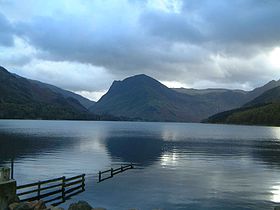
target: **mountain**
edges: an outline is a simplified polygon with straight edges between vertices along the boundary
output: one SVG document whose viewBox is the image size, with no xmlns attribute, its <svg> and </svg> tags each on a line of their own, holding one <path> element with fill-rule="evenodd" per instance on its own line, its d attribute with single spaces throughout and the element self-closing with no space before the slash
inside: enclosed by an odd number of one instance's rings
<svg viewBox="0 0 280 210">
<path fill-rule="evenodd" d="M 58 94 L 59 94 L 65 98 L 65 99 L 70 98 L 76 99 L 79 103 L 87 109 L 88 109 L 95 104 L 95 102 L 88 99 L 70 91 L 65 90 L 57 87 L 53 85 L 48 84 L 40 82 L 40 81 L 33 80 L 29 80 L 30 82 L 39 86 L 42 88 L 50 89 L 52 91 Z"/>
<path fill-rule="evenodd" d="M 235 109 L 241 107 L 239 111 L 249 110 L 253 107 L 257 108 L 264 107 L 266 112 L 273 112 L 269 109 L 276 109 L 279 102 L 275 99 L 279 89 L 268 90 L 280 85 L 280 81 L 272 81 L 261 87 L 250 91 L 219 89 L 206 89 L 202 90 L 190 89 L 171 89 L 152 78 L 143 74 L 134 76 L 127 78 L 122 81 L 114 81 L 107 93 L 96 103 L 76 94 L 42 82 L 27 79 L 14 74 L 9 73 L 6 69 L 0 66 L 0 118 L 9 119 L 72 119 L 95 120 L 126 120 L 159 121 L 198 122 L 211 116 L 217 113 L 221 113 L 218 118 L 221 123 L 225 115 L 224 111 Z M 225 113 L 232 113 L 237 110 L 233 110 Z"/>
<path fill-rule="evenodd" d="M 206 106 L 207 104 L 211 105 L 211 109 L 210 110 L 207 114 L 207 116 L 227 110 L 233 109 L 241 106 L 248 101 L 248 92 L 241 90 L 216 89 L 190 89 L 181 88 L 177 89 L 172 89 L 174 90 L 181 93 L 192 96 L 198 100 L 203 102 Z"/>
<path fill-rule="evenodd" d="M 249 98 L 248 96 L 249 101 L 248 102 L 259 96 L 265 92 L 273 88 L 280 86 L 280 80 L 277 81 L 273 80 L 269 82 L 268 83 L 261 87 L 256 88 L 252 91 L 249 91 L 248 94 Z"/>
<path fill-rule="evenodd" d="M 241 124 L 265 125 L 275 125 L 280 126 L 280 86 L 276 87 L 266 91 L 265 92 L 251 101 L 245 104 L 243 107 L 225 112 L 220 113 L 210 117 L 206 122 L 213 123 L 218 123 Z"/>
<path fill-rule="evenodd" d="M 174 90 L 178 92 L 190 95 L 198 95 L 215 94 L 221 94 L 231 92 L 239 93 L 244 94 L 248 93 L 247 92 L 243 90 L 233 90 L 218 88 L 199 89 L 187 88 L 171 88 Z"/>
<path fill-rule="evenodd" d="M 99 114 L 110 114 L 116 116 L 122 116 L 137 120 L 152 121 L 185 121 L 185 119 L 189 119 L 193 121 L 197 121 L 197 117 L 194 113 L 186 111 L 185 105 L 193 101 L 191 96 L 186 96 L 168 88 L 159 82 L 152 78 L 142 74 L 130 77 L 122 81 L 114 81 L 108 92 L 90 109 L 93 112 Z"/>
<path fill-rule="evenodd" d="M 0 67 L 0 118 L 8 119 L 89 119 L 87 118 L 93 119 L 96 117 L 92 114 L 89 114 L 86 108 L 76 99 L 72 97 L 66 98 L 61 94 L 52 90 L 51 88 L 47 88 L 47 84 L 43 85 L 33 81 L 12 74 L 2 67 Z"/>
<path fill-rule="evenodd" d="M 186 89 L 182 88 L 178 89 L 170 89 L 151 77 L 142 74 L 127 78 L 122 81 L 114 81 L 108 92 L 94 105 L 90 109 L 91 112 L 98 114 L 107 114 L 126 117 L 131 119 L 147 121 L 169 121 L 192 122 L 198 122 L 214 114 L 239 107 L 251 100 L 256 95 L 265 91 L 269 86 L 278 85 L 276 82 L 248 92 L 240 90 L 214 89 L 199 90 L 193 89 Z"/>
<path fill-rule="evenodd" d="M 244 107 L 250 107 L 263 104 L 275 103 L 279 103 L 280 101 L 280 86 L 279 86 L 277 87 L 276 87 L 266 91 L 262 94 L 251 101 L 245 104 Z"/>
<path fill-rule="evenodd" d="M 221 89 L 197 89 L 177 88 L 173 88 L 175 91 L 186 94 L 204 98 L 206 99 L 208 98 L 212 98 L 212 100 L 217 100 L 217 102 L 221 107 L 221 109 L 228 110 L 239 107 L 243 106 L 244 104 L 249 102 L 258 96 L 271 89 L 280 86 L 280 80 L 277 81 L 273 80 L 263 86 L 256 88 L 251 91 L 247 91 L 236 89 L 237 90 Z"/>
</svg>

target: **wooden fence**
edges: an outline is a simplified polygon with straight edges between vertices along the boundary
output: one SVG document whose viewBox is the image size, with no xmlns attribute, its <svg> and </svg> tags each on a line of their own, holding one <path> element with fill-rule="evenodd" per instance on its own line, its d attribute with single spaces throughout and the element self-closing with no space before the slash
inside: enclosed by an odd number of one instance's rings
<svg viewBox="0 0 280 210">
<path fill-rule="evenodd" d="M 17 194 L 21 202 L 27 201 L 44 200 L 45 203 L 49 203 L 54 206 L 56 206 L 64 202 L 71 197 L 85 191 L 85 174 L 80 175 L 76 176 L 70 178 L 62 177 L 28 184 L 17 186 Z"/>
<path fill-rule="evenodd" d="M 129 164 L 129 165 L 122 166 L 116 169 L 111 168 L 111 169 L 104 171 L 99 171 L 98 176 L 98 182 L 102 182 L 103 181 L 111 178 L 115 175 L 119 173 L 121 173 L 127 170 L 132 169 L 134 168 L 133 164 Z M 104 174 L 110 174 L 104 177 L 101 176 Z"/>
</svg>

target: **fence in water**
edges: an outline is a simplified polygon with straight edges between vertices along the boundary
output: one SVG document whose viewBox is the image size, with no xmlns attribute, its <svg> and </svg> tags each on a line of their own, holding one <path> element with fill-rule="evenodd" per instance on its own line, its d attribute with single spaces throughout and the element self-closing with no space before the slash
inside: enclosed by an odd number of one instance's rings
<svg viewBox="0 0 280 210">
<path fill-rule="evenodd" d="M 63 176 L 58 178 L 28 184 L 17 186 L 17 194 L 21 202 L 27 201 L 32 202 L 30 201 L 42 200 L 46 203 L 50 203 L 51 205 L 56 206 L 64 202 L 69 199 L 73 196 L 85 191 L 85 173 L 74 177 L 67 178 Z"/>
<path fill-rule="evenodd" d="M 111 169 L 104 171 L 99 171 L 98 176 L 98 182 L 102 182 L 103 181 L 111 178 L 115 175 L 119 173 L 121 173 L 127 170 L 132 169 L 134 168 L 133 164 L 127 164 L 129 165 L 125 165 L 120 167 L 116 169 L 111 168 Z M 105 174 L 105 177 L 102 176 Z"/>
</svg>

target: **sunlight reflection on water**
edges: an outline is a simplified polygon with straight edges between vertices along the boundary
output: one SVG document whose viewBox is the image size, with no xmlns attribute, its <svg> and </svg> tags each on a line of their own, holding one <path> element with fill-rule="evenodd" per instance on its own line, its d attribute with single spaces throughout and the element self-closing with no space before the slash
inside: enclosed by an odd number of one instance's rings
<svg viewBox="0 0 280 210">
<path fill-rule="evenodd" d="M 272 193 L 271 200 L 272 202 L 276 202 L 276 203 L 280 202 L 280 185 L 276 185 L 272 187 L 271 195 Z"/>
</svg>

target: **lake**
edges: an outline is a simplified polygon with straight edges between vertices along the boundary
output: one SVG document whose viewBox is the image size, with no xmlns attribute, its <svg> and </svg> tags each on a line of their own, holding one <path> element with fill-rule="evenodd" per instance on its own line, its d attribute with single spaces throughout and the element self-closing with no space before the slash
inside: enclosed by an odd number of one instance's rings
<svg viewBox="0 0 280 210">
<path fill-rule="evenodd" d="M 58 121 L 0 120 L 0 165 L 9 165 L 11 156 L 15 156 L 15 177 L 19 185 L 23 184 L 63 176 L 73 176 L 86 172 L 86 191 L 63 205 L 64 207 L 77 200 L 85 200 L 94 206 L 104 207 L 110 210 L 121 210 L 133 208 L 146 210 L 157 208 L 168 210 L 177 209 L 187 209 L 192 210 L 203 209 L 220 210 L 273 209 L 280 200 L 280 128 L 270 127 L 219 125 L 180 123 L 115 122 Z M 133 170 L 129 170 L 101 183 L 97 183 L 97 174 L 99 170 L 106 170 L 112 167 L 117 167 L 122 164 L 133 162 L 137 167 Z"/>
</svg>

